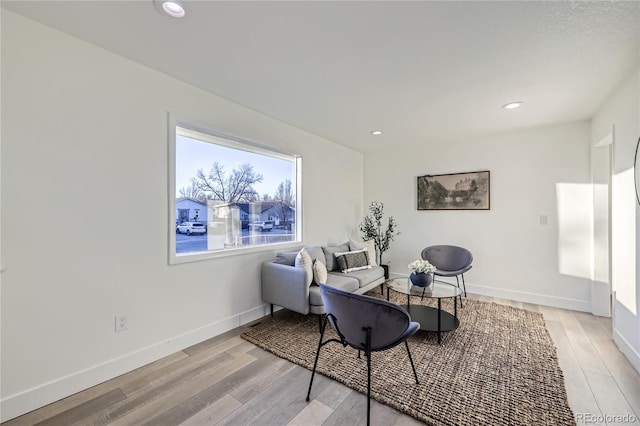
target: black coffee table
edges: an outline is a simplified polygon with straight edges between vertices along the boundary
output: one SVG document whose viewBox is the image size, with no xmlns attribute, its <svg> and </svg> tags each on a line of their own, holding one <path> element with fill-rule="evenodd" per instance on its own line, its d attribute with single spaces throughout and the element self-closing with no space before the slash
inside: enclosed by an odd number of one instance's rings
<svg viewBox="0 0 640 426">
<path fill-rule="evenodd" d="M 388 279 L 385 283 L 387 290 L 387 300 L 389 300 L 389 291 L 393 290 L 407 295 L 407 305 L 399 305 L 407 310 L 412 320 L 420 324 L 420 330 L 437 332 L 439 345 L 441 342 L 441 333 L 451 331 L 457 329 L 459 325 L 459 320 L 457 317 L 457 305 L 455 298 L 461 296 L 462 290 L 456 286 L 442 282 L 434 282 L 430 287 L 425 288 L 412 285 L 408 277 Z M 437 299 L 438 306 L 437 308 L 421 305 L 411 304 L 411 297 L 425 297 Z M 447 298 L 454 298 L 454 310 L 453 314 L 442 310 L 441 301 Z"/>
</svg>

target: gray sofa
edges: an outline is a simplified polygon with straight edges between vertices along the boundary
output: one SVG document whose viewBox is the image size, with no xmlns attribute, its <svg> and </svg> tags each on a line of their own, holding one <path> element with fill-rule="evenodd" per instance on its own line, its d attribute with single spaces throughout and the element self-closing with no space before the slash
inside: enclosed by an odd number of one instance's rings
<svg viewBox="0 0 640 426">
<path fill-rule="evenodd" d="M 279 306 L 303 314 L 325 314 L 325 308 L 321 297 L 319 286 L 315 284 L 307 285 L 307 280 L 304 269 L 295 266 L 295 258 L 298 251 L 277 253 L 275 260 L 263 262 L 261 275 L 262 297 L 264 301 L 271 304 L 271 311 L 273 315 L 273 305 Z M 323 246 L 305 247 L 313 261 L 320 261 L 326 265 L 328 273 L 327 285 L 361 295 L 385 282 L 383 267 L 373 266 L 372 268 L 344 273 L 339 269 L 333 253 L 349 251 L 349 243 L 336 246 Z"/>
</svg>

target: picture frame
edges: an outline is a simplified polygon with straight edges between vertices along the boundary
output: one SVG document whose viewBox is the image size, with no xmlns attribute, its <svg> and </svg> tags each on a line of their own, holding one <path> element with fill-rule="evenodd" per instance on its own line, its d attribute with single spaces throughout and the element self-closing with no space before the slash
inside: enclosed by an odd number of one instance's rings
<svg viewBox="0 0 640 426">
<path fill-rule="evenodd" d="M 490 210 L 490 171 L 475 171 L 469 172 L 434 175 L 426 175 L 417 177 L 417 210 Z"/>
</svg>

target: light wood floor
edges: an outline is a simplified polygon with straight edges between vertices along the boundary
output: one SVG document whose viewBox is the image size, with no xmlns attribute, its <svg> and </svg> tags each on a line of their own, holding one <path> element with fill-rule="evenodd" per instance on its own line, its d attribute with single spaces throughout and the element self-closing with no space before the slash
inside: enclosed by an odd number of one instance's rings
<svg viewBox="0 0 640 426">
<path fill-rule="evenodd" d="M 357 425 L 365 423 L 366 397 L 321 375 L 315 379 L 311 403 L 305 400 L 310 374 L 308 370 L 276 357 L 239 338 L 244 326 L 136 370 L 3 424 L 9 426 L 42 424 L 47 425 L 170 425 Z M 556 345 L 570 403 L 578 424 L 640 424 L 640 377 L 612 341 L 610 319 L 593 316 L 589 314 L 468 294 L 470 298 L 506 304 L 543 313 L 548 329 Z M 372 423 L 380 425 L 413 425 L 422 423 L 372 400 Z"/>
</svg>

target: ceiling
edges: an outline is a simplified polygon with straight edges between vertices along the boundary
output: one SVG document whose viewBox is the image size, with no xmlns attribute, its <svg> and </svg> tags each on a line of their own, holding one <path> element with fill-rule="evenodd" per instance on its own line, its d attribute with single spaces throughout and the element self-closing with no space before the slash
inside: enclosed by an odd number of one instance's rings
<svg viewBox="0 0 640 426">
<path fill-rule="evenodd" d="M 160 14 L 151 1 L 2 1 L 3 7 L 104 48 L 271 117 L 317 135 L 364 152 L 470 138 L 488 134 L 555 123 L 589 119 L 605 99 L 638 66 L 640 53 L 640 2 L 544 2 L 522 1 L 511 2 L 291 1 L 186 1 L 188 16 L 180 21 Z M 521 108 L 507 111 L 499 107 L 511 101 L 525 101 Z M 383 135 L 373 136 L 371 130 L 382 129 Z"/>
</svg>

